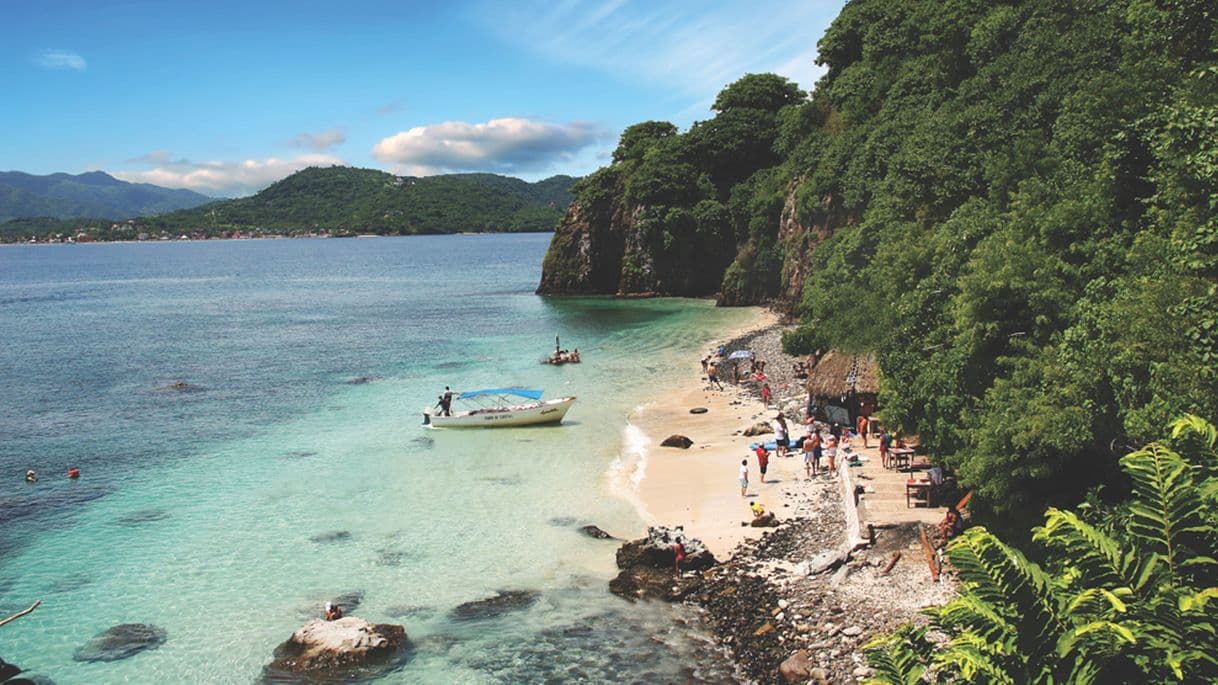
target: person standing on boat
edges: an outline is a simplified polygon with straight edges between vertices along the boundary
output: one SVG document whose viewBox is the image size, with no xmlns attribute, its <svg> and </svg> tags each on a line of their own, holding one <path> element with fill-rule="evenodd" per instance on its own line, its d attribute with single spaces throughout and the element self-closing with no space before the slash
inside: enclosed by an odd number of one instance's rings
<svg viewBox="0 0 1218 685">
<path fill-rule="evenodd" d="M 440 410 L 440 416 L 451 416 L 451 405 L 453 394 L 449 386 L 446 386 L 443 394 L 439 398 L 437 406 Z"/>
</svg>

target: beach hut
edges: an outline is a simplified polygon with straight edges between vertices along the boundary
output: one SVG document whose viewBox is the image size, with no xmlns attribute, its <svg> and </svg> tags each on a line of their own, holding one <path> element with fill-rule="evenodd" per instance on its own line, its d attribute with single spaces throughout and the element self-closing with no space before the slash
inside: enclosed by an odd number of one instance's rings
<svg viewBox="0 0 1218 685">
<path fill-rule="evenodd" d="M 833 349 L 822 356 L 809 373 L 806 387 L 809 394 L 810 405 L 815 406 L 819 415 L 830 422 L 853 426 L 859 415 L 871 416 L 876 411 L 876 398 L 879 388 L 877 363 L 874 355 L 847 354 Z"/>
</svg>

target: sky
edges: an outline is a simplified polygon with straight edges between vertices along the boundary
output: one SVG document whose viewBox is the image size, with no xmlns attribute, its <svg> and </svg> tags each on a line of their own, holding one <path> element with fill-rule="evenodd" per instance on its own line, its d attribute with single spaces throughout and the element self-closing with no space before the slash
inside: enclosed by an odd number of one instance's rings
<svg viewBox="0 0 1218 685">
<path fill-rule="evenodd" d="M 192 190 L 218 197 L 246 196 L 306 166 L 352 165 L 408 175 L 485 171 L 535 180 L 557 174 L 583 175 L 606 163 L 624 127 L 645 120 L 668 120 L 682 128 L 712 116 L 709 108 L 719 90 L 746 73 L 776 72 L 810 90 L 824 70 L 815 64 L 817 43 L 844 0 L 602 0 L 470 0 L 439 2 L 337 0 L 152 2 L 92 0 L 0 0 L 0 169 L 40 174 L 102 170 L 124 180 Z"/>
</svg>

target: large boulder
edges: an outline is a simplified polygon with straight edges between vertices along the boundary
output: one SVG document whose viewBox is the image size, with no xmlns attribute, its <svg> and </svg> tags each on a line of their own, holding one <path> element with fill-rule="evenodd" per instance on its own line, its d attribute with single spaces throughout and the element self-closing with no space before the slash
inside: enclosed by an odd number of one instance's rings
<svg viewBox="0 0 1218 685">
<path fill-rule="evenodd" d="M 76 650 L 73 656 L 74 660 L 84 662 L 120 660 L 134 655 L 142 651 L 156 649 L 167 641 L 167 631 L 155 625 L 132 623 L 117 625 L 96 635 L 88 642 Z"/>
<path fill-rule="evenodd" d="M 773 429 L 768 423 L 760 422 L 744 430 L 743 435 L 748 436 L 755 436 L 773 433 Z"/>
<path fill-rule="evenodd" d="M 750 523 L 750 527 L 777 527 L 779 523 L 775 515 L 771 512 L 766 512 L 760 516 L 754 517 Z"/>
<path fill-rule="evenodd" d="M 403 656 L 410 643 L 403 626 L 391 624 L 372 624 L 361 618 L 349 616 L 332 621 L 313 619 L 305 624 L 275 650 L 275 661 L 266 668 L 272 675 L 289 673 L 333 676 L 339 678 L 351 671 L 360 671 L 347 675 L 360 677 L 374 675 L 363 671 L 396 664 Z"/>
<path fill-rule="evenodd" d="M 662 441 L 661 446 L 668 447 L 675 447 L 684 449 L 688 449 L 693 443 L 691 439 L 685 436 L 677 434 L 674 434 Z"/>
<path fill-rule="evenodd" d="M 612 535 L 601 529 L 598 526 L 589 524 L 582 526 L 578 529 L 584 535 L 595 539 L 606 540 L 614 539 Z"/>
<path fill-rule="evenodd" d="M 675 601 L 682 599 L 699 588 L 701 583 L 700 576 L 677 575 L 675 565 L 675 543 L 680 541 L 685 551 L 685 557 L 681 565 L 681 572 L 701 570 L 714 565 L 718 562 L 699 539 L 686 537 L 682 528 L 651 527 L 647 537 L 626 542 L 616 552 L 616 563 L 621 572 L 608 584 L 612 593 L 631 600 L 647 597 Z"/>
</svg>

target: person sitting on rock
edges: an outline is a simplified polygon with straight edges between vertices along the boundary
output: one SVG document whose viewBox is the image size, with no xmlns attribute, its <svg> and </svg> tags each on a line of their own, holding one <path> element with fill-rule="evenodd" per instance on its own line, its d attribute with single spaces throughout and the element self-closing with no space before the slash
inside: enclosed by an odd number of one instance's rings
<svg viewBox="0 0 1218 685">
<path fill-rule="evenodd" d="M 325 621 L 333 621 L 343 617 L 343 612 L 340 606 L 336 605 L 331 602 L 326 602 L 325 607 Z"/>
</svg>

